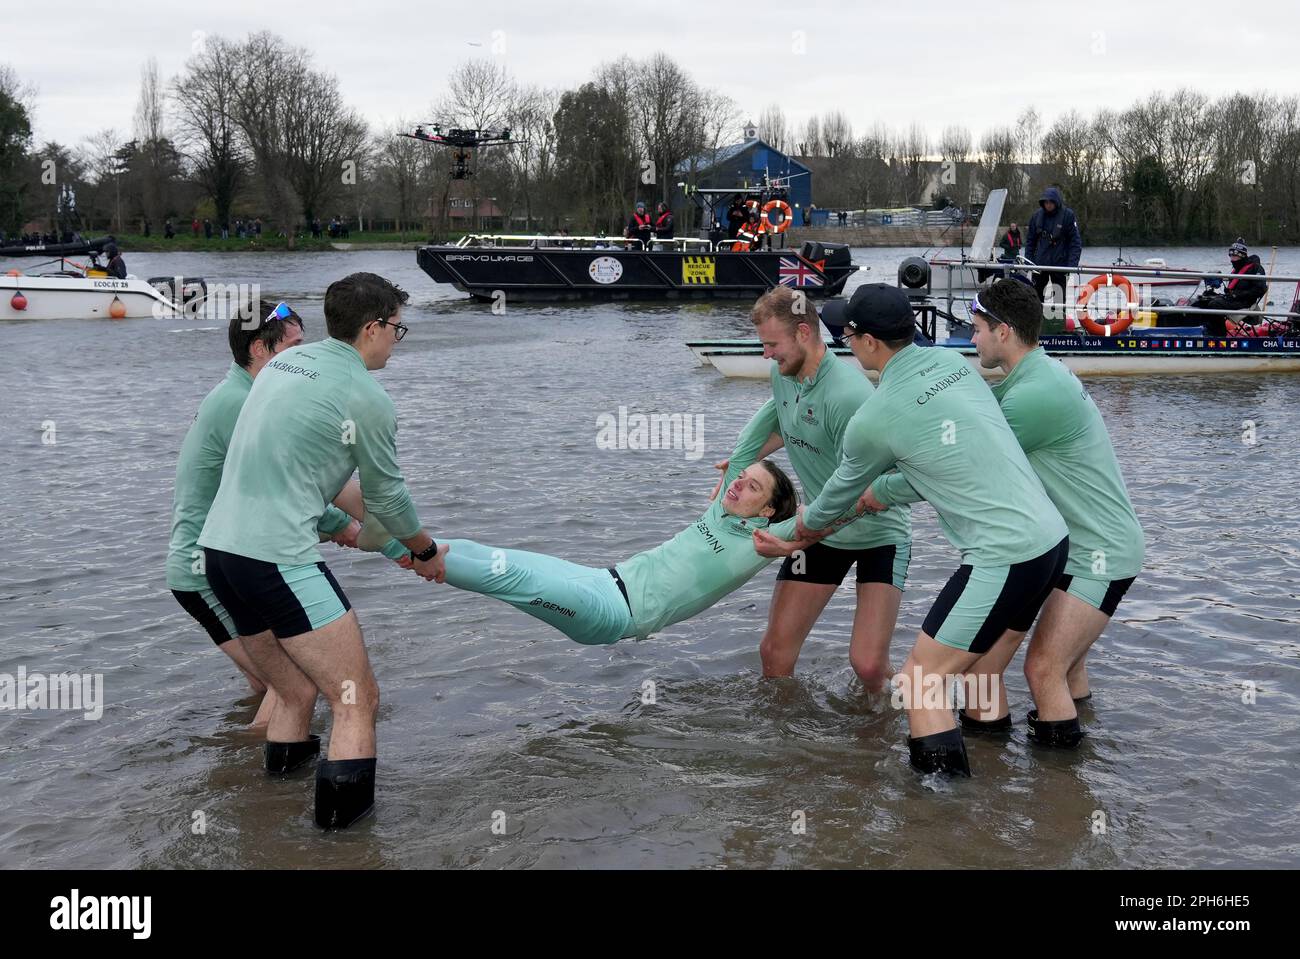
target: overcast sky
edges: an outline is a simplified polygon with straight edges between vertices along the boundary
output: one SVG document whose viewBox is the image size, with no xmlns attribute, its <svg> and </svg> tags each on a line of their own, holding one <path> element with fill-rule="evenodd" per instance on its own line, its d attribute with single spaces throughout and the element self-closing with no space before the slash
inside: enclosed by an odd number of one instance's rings
<svg viewBox="0 0 1300 959">
<path fill-rule="evenodd" d="M 248 0 L 179 4 L 171 0 L 128 0 L 63 8 L 1 0 L 0 59 L 36 88 L 35 138 L 72 145 L 104 127 L 129 134 L 143 61 L 155 55 L 165 80 L 177 74 L 194 46 L 206 33 L 237 37 L 266 28 L 315 53 L 317 64 L 336 72 L 344 95 L 375 127 L 397 118 L 428 119 L 450 68 L 466 58 L 499 56 L 519 81 L 565 88 L 583 83 L 597 64 L 619 56 L 667 52 L 701 84 L 726 92 L 755 121 L 765 105 L 778 102 L 794 124 L 832 108 L 847 112 L 858 134 L 880 120 L 899 129 L 917 120 L 935 135 L 947 124 L 964 123 L 977 137 L 989 127 L 1012 123 L 1025 106 L 1035 105 L 1047 124 L 1072 107 L 1089 114 L 1103 106 L 1122 107 L 1151 92 L 1188 85 L 1214 95 L 1240 90 L 1300 94 L 1300 8 L 1282 3 L 1127 2 L 984 4 L 945 1 L 876 3 L 818 0 L 737 2 L 506 0 L 420 3 L 398 0 L 364 0 L 346 5 L 294 0 Z"/>
</svg>

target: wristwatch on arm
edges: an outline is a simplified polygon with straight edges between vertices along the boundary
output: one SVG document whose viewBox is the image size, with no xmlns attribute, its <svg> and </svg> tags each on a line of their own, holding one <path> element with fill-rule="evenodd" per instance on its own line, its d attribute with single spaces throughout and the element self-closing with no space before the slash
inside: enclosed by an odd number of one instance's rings
<svg viewBox="0 0 1300 959">
<path fill-rule="evenodd" d="M 431 540 L 431 544 L 424 550 L 418 553 L 412 551 L 411 555 L 414 560 L 420 562 L 427 562 L 436 557 L 438 548 L 437 542 Z"/>
</svg>

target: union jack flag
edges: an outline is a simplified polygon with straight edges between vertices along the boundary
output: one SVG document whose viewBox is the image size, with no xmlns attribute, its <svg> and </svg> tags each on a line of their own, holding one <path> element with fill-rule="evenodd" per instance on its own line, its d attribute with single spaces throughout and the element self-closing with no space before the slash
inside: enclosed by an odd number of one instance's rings
<svg viewBox="0 0 1300 959">
<path fill-rule="evenodd" d="M 778 272 L 780 285 L 795 287 L 814 286 L 821 286 L 823 281 L 816 271 L 797 258 L 782 256 L 779 261 L 779 268 Z"/>
</svg>

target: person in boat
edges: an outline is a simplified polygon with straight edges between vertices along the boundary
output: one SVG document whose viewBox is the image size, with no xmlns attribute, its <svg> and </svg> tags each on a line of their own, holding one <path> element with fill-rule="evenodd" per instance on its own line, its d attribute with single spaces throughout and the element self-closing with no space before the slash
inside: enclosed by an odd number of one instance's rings
<svg viewBox="0 0 1300 959">
<path fill-rule="evenodd" d="M 986 654 L 1028 630 L 1064 568 L 1068 552 L 1068 529 L 1024 454 L 987 384 L 955 350 L 915 345 L 915 315 L 904 291 L 884 283 L 859 286 L 842 311 L 843 335 L 863 368 L 879 372 L 879 385 L 846 426 L 840 465 L 798 519 L 792 540 L 804 541 L 828 536 L 840 519 L 858 513 L 926 499 L 937 513 L 941 529 L 961 554 L 962 564 L 935 599 L 897 682 L 908 717 L 910 762 L 919 771 L 971 775 L 964 740 L 947 696 L 924 695 L 926 690 L 947 688 L 945 677 L 965 672 Z M 771 545 L 772 536 L 756 535 L 759 551 Z"/>
<path fill-rule="evenodd" d="M 732 248 L 737 251 L 747 251 L 761 249 L 764 233 L 763 223 L 757 210 L 750 207 L 745 221 L 736 236 L 737 241 Z"/>
<path fill-rule="evenodd" d="M 1022 236 L 1017 224 L 1012 222 L 1000 241 L 1003 257 L 1008 260 L 1013 259 L 1019 254 L 1023 247 Z"/>
<path fill-rule="evenodd" d="M 733 239 L 737 238 L 747 219 L 747 214 L 742 195 L 737 195 L 733 199 L 727 211 L 728 231 L 728 238 Z"/>
<path fill-rule="evenodd" d="M 674 224 L 673 215 L 667 203 L 660 201 L 656 207 L 656 217 L 654 223 L 654 238 L 661 240 L 674 240 Z"/>
<path fill-rule="evenodd" d="M 171 533 L 166 564 L 166 585 L 180 605 L 208 634 L 219 649 L 235 663 L 254 693 L 264 696 L 252 724 L 257 727 L 266 725 L 279 697 L 245 651 L 229 613 L 213 594 L 197 540 L 221 481 L 226 455 L 235 426 L 255 379 L 276 355 L 303 342 L 304 320 L 284 302 L 273 307 L 256 299 L 248 311 L 239 312 L 229 321 L 228 340 L 233 360 L 223 380 L 205 396 L 181 445 L 175 477 Z M 353 481 L 325 511 L 317 526 L 318 533 L 343 546 L 356 546 L 363 511 L 359 486 Z M 268 746 L 267 770 L 284 773 L 291 757 L 284 743 Z M 379 549 L 392 559 L 406 556 L 408 551 L 393 539 Z"/>
<path fill-rule="evenodd" d="M 1080 232 L 1074 212 L 1065 206 L 1062 192 L 1058 187 L 1048 186 L 1039 199 L 1039 207 L 1029 220 L 1023 252 L 1033 264 L 1060 267 L 1078 267 L 1083 247 Z M 1068 273 L 1037 271 L 1034 275 L 1034 285 L 1041 301 L 1046 299 L 1046 287 L 1050 282 L 1055 288 L 1054 295 L 1056 304 L 1064 304 Z"/>
<path fill-rule="evenodd" d="M 1234 278 L 1228 282 L 1222 292 L 1217 291 L 1220 281 L 1215 281 L 1215 289 L 1206 290 L 1193 299 L 1188 305 L 1197 308 L 1228 310 L 1246 310 L 1252 308 L 1266 293 L 1268 286 L 1266 280 L 1248 280 L 1246 276 L 1263 276 L 1266 272 L 1258 256 L 1249 252 L 1244 238 L 1238 237 L 1229 247 L 1228 253 Z M 1206 335 L 1219 336 L 1229 335 L 1228 317 L 1222 314 L 1195 317 L 1202 320 Z"/>
<path fill-rule="evenodd" d="M 972 340 L 984 369 L 1000 368 L 1006 377 L 991 388 L 1013 433 L 1069 530 L 1069 554 L 1064 568 L 1044 604 L 1028 648 L 1024 670 L 1036 708 L 1027 715 L 1029 741 L 1051 747 L 1074 748 L 1084 735 L 1078 720 L 1078 705 L 1091 697 L 1085 658 L 1143 567 L 1145 536 L 1131 501 L 1102 415 L 1076 376 L 1058 360 L 1048 356 L 1038 344 L 1043 318 L 1041 306 L 1028 286 L 1004 278 L 978 294 L 971 307 L 974 329 Z M 998 678 L 976 687 L 998 689 L 998 702 L 982 714 L 968 708 L 960 715 L 963 729 L 1009 733 L 1011 722 L 1002 675 L 1020 643 L 1014 638 L 979 660 L 967 673 Z"/>
<path fill-rule="evenodd" d="M 653 235 L 653 222 L 644 202 L 638 201 L 626 227 L 625 236 L 628 239 L 640 240 L 643 249 L 648 249 Z"/>
<path fill-rule="evenodd" d="M 798 499 L 789 477 L 772 461 L 756 460 L 751 449 L 747 468 L 729 467 L 706 512 L 667 541 L 611 567 L 585 566 L 546 554 L 489 546 L 467 539 L 449 539 L 445 560 L 447 585 L 498 599 L 558 630 L 582 645 L 610 645 L 627 638 L 642 639 L 702 612 L 749 581 L 773 560 L 756 552 L 753 538 L 756 531 L 770 529 L 784 537 L 793 534 Z M 368 518 L 366 535 L 382 538 L 388 533 Z"/>
<path fill-rule="evenodd" d="M 806 496 L 818 496 L 839 465 L 849 420 L 875 392 L 869 380 L 826 348 L 816 308 L 788 287 L 778 286 L 759 298 L 749 316 L 766 355 L 773 360 L 770 379 L 771 396 L 744 428 L 729 459 L 716 464 L 719 469 L 742 468 L 784 446 Z M 849 572 L 855 566 L 855 611 L 849 647 L 850 664 L 868 691 L 880 692 L 889 676 L 889 648 L 896 622 L 910 556 L 911 533 L 910 508 L 904 507 L 865 517 L 808 548 L 800 558 L 786 557 L 777 577 L 760 650 L 764 677 L 793 676 L 802 645 Z"/>
<path fill-rule="evenodd" d="M 110 242 L 104 248 L 104 253 L 107 258 L 105 269 L 109 276 L 124 280 L 128 277 L 127 271 L 124 260 L 115 242 Z"/>
</svg>

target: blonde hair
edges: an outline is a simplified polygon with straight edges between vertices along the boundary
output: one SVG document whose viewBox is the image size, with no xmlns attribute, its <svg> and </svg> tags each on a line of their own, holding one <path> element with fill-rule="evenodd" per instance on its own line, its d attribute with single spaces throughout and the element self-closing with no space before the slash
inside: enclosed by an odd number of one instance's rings
<svg viewBox="0 0 1300 959">
<path fill-rule="evenodd" d="M 780 320 L 793 336 L 801 323 L 807 323 L 815 330 L 819 321 L 819 316 L 815 307 L 804 293 L 785 286 L 776 286 L 760 296 L 751 311 L 750 320 L 756 326 L 768 319 L 773 318 Z"/>
</svg>

